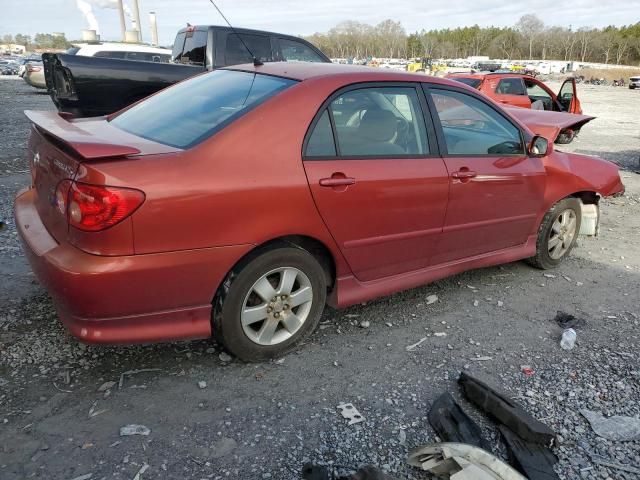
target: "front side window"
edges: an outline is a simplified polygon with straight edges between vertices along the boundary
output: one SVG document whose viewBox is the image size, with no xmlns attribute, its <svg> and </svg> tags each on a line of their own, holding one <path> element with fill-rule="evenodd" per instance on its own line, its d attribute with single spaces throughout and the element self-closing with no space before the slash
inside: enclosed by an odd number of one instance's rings
<svg viewBox="0 0 640 480">
<path fill-rule="evenodd" d="M 297 82 L 294 80 L 252 73 L 224 70 L 218 70 L 213 72 L 197 76 L 168 88 L 136 105 L 111 119 L 111 123 L 117 127 L 135 135 L 178 148 L 187 148 L 207 138 L 254 107 Z"/>
<path fill-rule="evenodd" d="M 482 80 L 476 78 L 464 77 L 457 77 L 453 76 L 455 77 L 450 77 L 451 79 L 469 86 L 476 89 L 479 87 L 482 82 Z"/>
<path fill-rule="evenodd" d="M 300 42 L 288 39 L 283 39 L 279 39 L 281 54 L 284 60 L 289 62 L 293 61 L 312 62 L 323 62 L 324 60 L 312 49 L 308 46 Z"/>
<path fill-rule="evenodd" d="M 447 90 L 431 89 L 431 95 L 437 111 L 444 135 L 448 155 L 505 155 L 524 154 L 525 150 L 520 131 L 516 126 L 483 101 L 467 94 Z"/>
<path fill-rule="evenodd" d="M 496 89 L 496 93 L 500 94 L 519 95 L 525 95 L 525 91 L 522 80 L 519 78 L 505 78 L 501 79 Z"/>
<path fill-rule="evenodd" d="M 409 87 L 372 87 L 348 91 L 340 95 L 330 103 L 329 108 L 334 120 L 338 154 L 343 157 L 356 156 L 360 157 L 415 156 L 425 155 L 429 153 L 425 126 L 416 89 Z"/>
<path fill-rule="evenodd" d="M 227 36 L 225 52 L 226 65 L 230 66 L 240 64 L 253 62 L 252 54 L 259 60 L 263 62 L 272 61 L 272 55 L 270 37 L 262 35 L 246 34 L 239 34 L 231 33 Z"/>
</svg>

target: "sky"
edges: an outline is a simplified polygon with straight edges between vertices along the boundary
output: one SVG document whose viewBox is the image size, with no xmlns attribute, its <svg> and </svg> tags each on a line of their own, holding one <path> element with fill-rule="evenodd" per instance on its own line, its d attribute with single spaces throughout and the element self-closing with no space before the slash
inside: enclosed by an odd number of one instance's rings
<svg viewBox="0 0 640 480">
<path fill-rule="evenodd" d="M 555 0 L 445 0 L 436 1 L 420 0 L 306 0 L 217 0 L 217 4 L 234 26 L 269 30 L 296 35 L 303 35 L 326 31 L 341 21 L 354 20 L 364 23 L 375 24 L 388 18 L 400 21 L 408 32 L 426 29 L 478 25 L 511 26 L 525 13 L 535 13 L 548 25 L 571 26 L 575 29 L 585 26 L 599 27 L 630 24 L 640 21 L 640 0 L 573 0 L 562 2 Z M 88 22 L 77 5 L 77 0 L 0 0 L 0 35 L 22 33 L 26 34 L 64 32 L 68 39 L 79 39 L 82 29 L 88 28 Z M 150 41 L 148 12 L 153 10 L 157 13 L 160 44 L 172 45 L 174 34 L 188 22 L 192 24 L 222 24 L 223 21 L 208 0 L 139 0 L 143 40 Z M 112 8 L 117 0 L 79 0 L 90 3 L 103 39 L 118 40 L 120 36 L 119 18 L 116 10 Z M 133 0 L 124 0 L 131 8 Z"/>
</svg>

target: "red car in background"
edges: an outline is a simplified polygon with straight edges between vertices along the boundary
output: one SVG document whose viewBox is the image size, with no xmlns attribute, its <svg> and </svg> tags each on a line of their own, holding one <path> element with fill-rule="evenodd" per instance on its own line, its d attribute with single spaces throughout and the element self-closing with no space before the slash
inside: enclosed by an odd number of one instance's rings
<svg viewBox="0 0 640 480">
<path fill-rule="evenodd" d="M 558 113 L 550 120 L 534 111 L 514 108 L 507 111 L 469 87 L 453 81 L 392 71 L 330 64 L 272 63 L 259 66 L 244 65 L 200 75 L 168 88 L 112 116 L 77 120 L 52 112 L 25 112 L 33 124 L 28 149 L 33 184 L 15 198 L 15 221 L 32 268 L 52 296 L 64 325 L 84 342 L 114 344 L 215 337 L 231 352 L 244 360 L 261 360 L 285 354 L 315 330 L 326 302 L 335 307 L 345 307 L 471 269 L 524 259 L 540 268 L 553 268 L 569 255 L 579 233 L 596 234 L 599 198 L 624 191 L 616 164 L 590 156 L 554 151 L 552 142 L 569 114 Z"/>
<path fill-rule="evenodd" d="M 582 110 L 577 94 L 575 79 L 571 78 L 565 80 L 557 95 L 546 84 L 527 74 L 489 72 L 487 73 L 453 73 L 446 75 L 446 77 L 466 84 L 480 91 L 491 98 L 500 103 L 526 108 L 536 108 L 541 110 L 554 111 L 582 114 Z"/>
</svg>

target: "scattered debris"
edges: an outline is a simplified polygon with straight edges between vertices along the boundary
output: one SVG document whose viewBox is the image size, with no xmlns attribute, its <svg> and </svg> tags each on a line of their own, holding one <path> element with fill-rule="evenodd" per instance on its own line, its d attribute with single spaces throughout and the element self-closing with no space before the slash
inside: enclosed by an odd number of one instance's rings
<svg viewBox="0 0 640 480">
<path fill-rule="evenodd" d="M 131 370 L 123 372 L 120 376 L 120 379 L 118 385 L 119 390 L 123 387 L 124 381 L 125 376 L 129 376 L 139 374 L 139 373 L 150 372 L 160 371 L 162 369 L 156 368 L 144 368 L 146 369 L 141 369 Z"/>
<path fill-rule="evenodd" d="M 561 311 L 557 311 L 557 315 L 555 316 L 554 320 L 561 328 L 565 329 L 572 328 L 574 329 L 583 327 L 586 323 L 584 319 L 576 317 L 575 316 Z"/>
<path fill-rule="evenodd" d="M 360 468 L 355 474 L 347 476 L 337 476 L 335 465 L 330 467 L 308 463 L 303 466 L 302 473 L 302 479 L 305 480 L 394 480 L 393 478 L 385 474 L 377 468 L 371 465 Z"/>
<path fill-rule="evenodd" d="M 575 346 L 577 336 L 576 332 L 573 328 L 569 328 L 564 330 L 561 338 L 560 345 L 563 350 L 572 350 Z"/>
<path fill-rule="evenodd" d="M 498 307 L 502 307 L 504 306 L 504 302 L 502 301 L 498 301 L 497 304 Z"/>
<path fill-rule="evenodd" d="M 221 361 L 226 363 L 232 361 L 232 357 L 228 354 L 226 352 L 222 352 L 219 354 L 219 358 Z"/>
<path fill-rule="evenodd" d="M 479 302 L 478 300 L 474 300 L 473 305 L 474 307 L 478 307 L 479 306 Z"/>
<path fill-rule="evenodd" d="M 548 273 L 544 273 L 543 276 L 547 278 L 556 278 L 556 275 Z"/>
<path fill-rule="evenodd" d="M 429 305 L 437 302 L 438 300 L 438 296 L 434 294 L 433 294 L 426 297 L 426 305 Z"/>
<path fill-rule="evenodd" d="M 348 425 L 356 424 L 364 421 L 364 417 L 360 413 L 351 403 L 340 403 L 337 407 L 340 412 L 344 418 L 349 419 Z"/>
<path fill-rule="evenodd" d="M 134 424 L 130 424 L 124 426 L 120 428 L 120 436 L 127 436 L 138 435 L 147 436 L 152 432 L 149 428 L 143 425 Z"/>
<path fill-rule="evenodd" d="M 521 439 L 508 428 L 503 425 L 499 425 L 499 430 L 504 438 L 507 449 L 510 464 L 514 466 L 530 480 L 558 480 L 558 476 L 555 472 L 553 467 L 558 460 L 556 456 L 546 447 L 533 442 L 527 442 Z"/>
<path fill-rule="evenodd" d="M 480 428 L 461 408 L 456 402 L 450 393 L 445 392 L 435 400 L 429 412 L 428 417 L 429 422 L 440 438 L 445 442 L 464 443 L 476 446 L 485 450 L 490 451 L 491 449 L 489 444 L 483 436 Z"/>
<path fill-rule="evenodd" d="M 423 337 L 417 342 L 406 347 L 406 351 L 413 351 L 419 346 L 423 343 L 428 340 L 428 337 Z"/>
<path fill-rule="evenodd" d="M 471 358 L 470 357 L 469 361 L 488 361 L 493 360 L 493 357 L 487 356 L 477 356 L 479 357 Z"/>
<path fill-rule="evenodd" d="M 496 420 L 508 427 L 522 439 L 550 446 L 555 437 L 554 431 L 534 418 L 504 393 L 476 378 L 462 371 L 458 381 L 469 400 Z"/>
<path fill-rule="evenodd" d="M 640 440 L 640 418 L 625 416 L 619 416 L 605 417 L 598 413 L 585 409 L 579 411 L 589 422 L 593 430 L 598 436 L 615 441 L 635 441 Z"/>
<path fill-rule="evenodd" d="M 533 376 L 535 372 L 532 367 L 531 367 L 527 365 L 524 365 L 520 367 L 522 372 L 525 376 Z"/>
<path fill-rule="evenodd" d="M 149 465 L 145 463 L 143 463 L 143 464 L 136 474 L 133 478 L 133 480 L 139 480 L 141 479 L 141 475 L 149 468 Z"/>
<path fill-rule="evenodd" d="M 109 381 L 104 383 L 96 390 L 99 392 L 104 392 L 108 390 L 109 390 L 116 385 L 116 382 L 114 381 Z"/>
<path fill-rule="evenodd" d="M 93 474 L 94 473 L 87 473 L 89 474 L 84 474 L 73 478 L 72 480 L 88 480 L 92 478 Z"/>
<path fill-rule="evenodd" d="M 88 418 L 92 418 L 108 411 L 108 409 L 97 410 L 95 409 L 97 405 L 97 401 L 94 401 L 88 412 Z"/>
<path fill-rule="evenodd" d="M 593 462 L 604 467 L 613 468 L 635 474 L 640 476 L 640 467 L 629 466 L 611 462 L 594 457 L 592 458 Z"/>
<path fill-rule="evenodd" d="M 201 389 L 205 389 L 207 388 L 207 384 L 206 381 L 198 381 L 198 387 Z"/>
<path fill-rule="evenodd" d="M 370 327 L 370 321 L 366 320 L 362 320 L 359 325 L 361 328 L 365 328 L 365 329 Z"/>
<path fill-rule="evenodd" d="M 411 465 L 433 474 L 440 478 L 455 480 L 528 480 L 507 464 L 489 453 L 475 446 L 459 443 L 438 443 L 420 446 L 410 452 L 408 462 Z"/>
<path fill-rule="evenodd" d="M 446 332 L 436 332 L 435 331 L 434 336 L 439 337 L 445 337 L 447 336 Z"/>
</svg>

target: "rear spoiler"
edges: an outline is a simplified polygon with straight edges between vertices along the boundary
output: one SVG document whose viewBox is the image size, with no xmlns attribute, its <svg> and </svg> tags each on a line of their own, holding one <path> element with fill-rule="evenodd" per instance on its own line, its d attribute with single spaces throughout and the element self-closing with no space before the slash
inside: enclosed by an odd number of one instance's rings
<svg viewBox="0 0 640 480">
<path fill-rule="evenodd" d="M 76 124 L 70 122 L 66 119 L 67 115 L 56 112 L 25 110 L 24 112 L 28 119 L 38 128 L 59 141 L 83 158 L 89 160 L 137 155 L 141 153 L 139 149 L 129 146 L 102 141 L 97 143 L 93 134 L 81 128 Z"/>
</svg>

